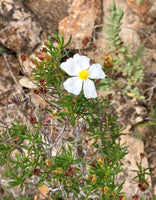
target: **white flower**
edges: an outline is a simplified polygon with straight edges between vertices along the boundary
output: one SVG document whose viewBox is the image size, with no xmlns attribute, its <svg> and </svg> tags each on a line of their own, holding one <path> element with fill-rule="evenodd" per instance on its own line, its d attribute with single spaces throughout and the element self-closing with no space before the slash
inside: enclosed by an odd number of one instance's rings
<svg viewBox="0 0 156 200">
<path fill-rule="evenodd" d="M 70 93 L 77 95 L 79 95 L 83 87 L 84 95 L 87 98 L 96 98 L 97 96 L 97 94 L 94 83 L 91 79 L 102 79 L 105 77 L 105 73 L 103 72 L 100 64 L 94 64 L 90 66 L 89 61 L 90 63 L 90 59 L 88 57 L 84 56 L 80 56 L 79 54 L 75 54 L 73 58 L 69 58 L 66 62 L 61 63 L 60 67 L 69 75 L 75 77 L 69 78 L 63 83 L 65 89 Z"/>
</svg>

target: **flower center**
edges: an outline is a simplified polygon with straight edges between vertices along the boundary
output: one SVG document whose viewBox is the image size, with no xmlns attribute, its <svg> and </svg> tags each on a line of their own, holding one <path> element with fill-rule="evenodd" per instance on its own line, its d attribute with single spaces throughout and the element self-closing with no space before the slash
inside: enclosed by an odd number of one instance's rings
<svg viewBox="0 0 156 200">
<path fill-rule="evenodd" d="M 85 69 L 80 72 L 79 73 L 79 78 L 83 80 L 87 80 L 87 79 L 90 74 L 89 74 L 87 69 Z"/>
</svg>

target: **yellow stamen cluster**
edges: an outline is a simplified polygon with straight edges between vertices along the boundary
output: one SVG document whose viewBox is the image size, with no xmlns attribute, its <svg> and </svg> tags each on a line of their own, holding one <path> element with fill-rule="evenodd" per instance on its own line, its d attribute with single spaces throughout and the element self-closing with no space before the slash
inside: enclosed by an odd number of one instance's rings
<svg viewBox="0 0 156 200">
<path fill-rule="evenodd" d="M 79 78 L 83 80 L 87 80 L 87 79 L 90 74 L 89 74 L 87 69 L 85 69 L 80 72 L 79 73 Z"/>
</svg>

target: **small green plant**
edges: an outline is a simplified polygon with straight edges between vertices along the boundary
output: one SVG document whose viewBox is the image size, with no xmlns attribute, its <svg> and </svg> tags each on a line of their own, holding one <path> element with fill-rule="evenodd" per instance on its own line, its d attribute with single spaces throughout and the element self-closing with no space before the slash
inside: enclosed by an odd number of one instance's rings
<svg viewBox="0 0 156 200">
<path fill-rule="evenodd" d="M 146 176 L 147 175 L 153 176 L 153 174 L 149 172 L 149 168 L 147 168 L 143 169 L 142 164 L 142 158 L 140 163 L 136 162 L 138 169 L 139 170 L 134 170 L 132 171 L 137 172 L 137 176 L 134 177 L 133 180 L 137 180 L 138 186 L 140 190 L 144 192 L 148 187 L 149 186 L 149 182 Z"/>
<path fill-rule="evenodd" d="M 123 16 L 123 12 L 121 8 L 117 8 L 114 2 L 113 2 L 110 7 L 110 16 L 107 18 L 108 22 L 105 26 L 104 30 L 107 35 L 106 40 L 107 38 L 107 43 L 110 51 L 112 55 L 112 61 L 113 67 L 112 65 L 110 69 L 114 75 L 117 72 L 122 77 L 124 78 L 124 82 L 111 80 L 111 87 L 115 87 L 119 88 L 116 90 L 121 90 L 123 94 L 126 94 L 134 99 L 131 99 L 134 101 L 138 99 L 142 99 L 145 97 L 140 94 L 138 87 L 138 84 L 142 82 L 144 74 L 143 73 L 143 69 L 144 67 L 141 62 L 141 58 L 143 54 L 143 50 L 144 50 L 143 46 L 140 46 L 137 51 L 133 53 L 133 56 L 130 51 L 130 46 L 125 46 L 122 42 L 119 33 L 120 33 L 121 21 Z M 108 59 L 108 56 L 106 56 L 104 60 L 104 64 Z"/>
<path fill-rule="evenodd" d="M 149 168 L 143 169 L 142 167 L 142 163 L 140 162 L 139 164 L 137 161 L 136 165 L 137 163 L 138 170 L 133 170 L 133 171 L 137 172 L 138 175 L 132 179 L 134 180 L 138 179 L 139 183 L 146 183 L 144 184 L 149 185 L 148 181 L 145 176 L 147 175 L 151 175 L 153 174 L 148 172 L 149 170 Z"/>
<path fill-rule="evenodd" d="M 117 176 L 122 170 L 123 165 L 122 160 L 127 153 L 127 147 L 120 143 L 120 136 L 123 135 L 119 122 L 117 121 L 115 112 L 109 97 L 98 97 L 97 92 L 101 87 L 109 87 L 109 78 L 104 82 L 100 79 L 107 79 L 100 64 L 96 64 L 90 65 L 90 60 L 88 57 L 76 54 L 71 58 L 69 58 L 70 49 L 66 49 L 71 40 L 70 36 L 68 43 L 64 43 L 64 34 L 60 37 L 56 31 L 54 31 L 54 36 L 45 41 L 45 45 L 40 51 L 36 52 L 36 57 L 32 58 L 32 61 L 35 66 L 32 70 L 32 77 L 38 87 L 34 91 L 35 94 L 40 96 L 47 104 L 44 114 L 40 113 L 35 114 L 35 108 L 32 112 L 37 117 L 24 115 L 26 123 L 22 124 L 17 120 L 9 126 L 2 121 L 0 121 L 3 131 L 0 135 L 0 164 L 4 170 L 2 175 L 2 179 L 7 181 L 9 190 L 17 185 L 21 191 L 28 191 L 28 196 L 24 195 L 15 199 L 29 199 L 34 192 L 39 193 L 33 198 L 36 200 L 42 192 L 41 187 L 45 185 L 48 190 L 43 196 L 48 199 L 78 199 L 85 200 L 89 199 L 112 200 L 126 200 L 126 196 L 122 191 L 124 180 L 118 181 Z M 123 13 L 120 9 L 116 9 L 114 2 L 110 8 L 112 14 L 109 21 L 115 26 L 112 39 L 110 37 L 110 44 L 115 46 L 113 52 L 124 53 L 121 49 L 121 39 L 116 35 L 115 30 L 119 35 L 120 27 L 120 23 Z M 146 179 L 147 169 L 143 170 L 140 164 L 137 163 L 139 170 L 136 170 L 138 176 L 140 183 L 149 183 Z M 114 62 L 119 64 L 119 60 L 113 58 L 108 54 L 108 58 L 106 63 L 107 67 L 113 67 Z M 119 68 L 126 73 L 122 68 L 127 60 L 131 63 L 132 57 L 126 54 L 126 60 L 122 59 Z M 52 38 L 57 42 L 57 45 L 53 45 Z M 134 71 L 129 73 L 134 78 Z M 123 47 L 128 53 L 128 47 Z M 18 101 L 15 102 L 18 107 Z"/>
<path fill-rule="evenodd" d="M 34 92 L 42 97 L 49 105 L 46 109 L 49 117 L 41 116 L 37 122 L 32 116 L 30 121 L 31 125 L 22 125 L 17 121 L 8 128 L 4 128 L 3 132 L 0 136 L 0 164 L 6 168 L 2 178 L 8 178 L 9 189 L 19 185 L 21 190 L 28 188 L 34 188 L 32 178 L 35 177 L 35 183 L 36 187 L 46 184 L 50 190 L 46 197 L 57 199 L 62 196 L 65 200 L 70 197 L 81 199 L 92 199 L 93 196 L 99 199 L 126 199 L 122 193 L 122 186 L 124 182 L 119 183 L 115 181 L 117 176 L 122 170 L 122 159 L 127 153 L 127 147 L 120 144 L 120 137 L 122 134 L 111 103 L 107 98 L 102 97 L 98 98 L 95 89 L 99 89 L 101 85 L 100 80 L 105 77 L 100 64 L 94 64 L 90 66 L 88 57 L 76 54 L 73 58 L 69 58 L 66 62 L 61 62 L 69 54 L 65 49 L 69 42 L 64 45 L 64 36 L 60 38 L 56 32 L 53 38 L 59 43 L 55 47 L 49 38 L 45 43 L 45 47 L 36 53 L 36 58 L 32 58 L 32 62 L 37 66 L 33 70 L 32 75 L 38 87 Z M 56 129 L 61 128 L 59 132 L 55 134 L 57 138 L 51 142 L 47 139 L 44 139 L 45 135 L 43 129 L 48 120 L 52 119 L 59 125 L 53 128 Z M 68 130 L 72 130 L 73 135 L 70 139 L 70 142 L 66 139 Z M 85 66 L 77 73 L 77 71 L 81 65 Z M 99 79 L 94 83 L 91 79 Z M 70 80 L 73 81 L 69 88 Z M 70 66 L 75 66 L 75 68 L 70 68 Z M 70 79 L 69 75 L 74 76 Z M 75 88 L 73 84 L 77 84 Z"/>
</svg>

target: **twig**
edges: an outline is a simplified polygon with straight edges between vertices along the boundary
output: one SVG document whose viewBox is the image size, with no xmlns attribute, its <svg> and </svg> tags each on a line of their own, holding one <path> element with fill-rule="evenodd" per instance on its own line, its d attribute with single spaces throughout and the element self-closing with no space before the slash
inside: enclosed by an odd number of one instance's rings
<svg viewBox="0 0 156 200">
<path fill-rule="evenodd" d="M 68 200 L 67 195 L 67 194 L 63 188 L 63 187 L 60 183 L 59 185 L 61 190 L 64 198 L 67 200 Z"/>
<path fill-rule="evenodd" d="M 7 59 L 7 54 L 5 53 L 4 52 L 3 56 L 8 68 L 11 75 L 15 83 L 20 89 L 23 95 L 25 96 L 25 92 L 24 92 L 22 87 L 21 86 L 17 81 L 12 71 L 9 63 Z"/>
</svg>

